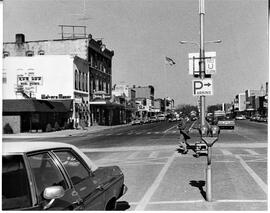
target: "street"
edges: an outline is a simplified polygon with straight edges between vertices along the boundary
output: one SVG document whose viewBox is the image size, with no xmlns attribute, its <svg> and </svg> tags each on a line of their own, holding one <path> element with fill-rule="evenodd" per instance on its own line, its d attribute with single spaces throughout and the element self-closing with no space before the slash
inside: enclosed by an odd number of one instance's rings
<svg viewBox="0 0 270 213">
<path fill-rule="evenodd" d="M 235 130 L 221 130 L 219 141 L 213 146 L 212 171 L 212 193 L 213 201 L 209 202 L 205 201 L 205 179 L 206 157 L 202 156 L 198 158 L 193 157 L 194 153 L 191 149 L 186 155 L 180 154 L 177 150 L 177 139 L 179 135 L 176 122 L 163 122 L 133 126 L 127 126 L 119 128 L 103 130 L 97 133 L 87 134 L 87 133 L 82 136 L 55 138 L 43 138 L 38 140 L 53 141 L 69 143 L 76 145 L 86 153 L 98 166 L 109 165 L 118 165 L 122 170 L 125 176 L 125 181 L 128 188 L 127 194 L 122 197 L 118 204 L 127 203 L 126 207 L 120 206 L 119 210 L 124 209 L 131 210 L 151 210 L 155 211 L 160 210 L 267 210 L 267 124 L 252 122 L 248 120 L 236 121 L 236 126 Z M 38 141 L 35 139 L 19 139 L 22 141 Z M 198 139 L 193 137 L 191 144 Z M 5 139 L 3 140 L 10 141 L 15 139 Z"/>
</svg>

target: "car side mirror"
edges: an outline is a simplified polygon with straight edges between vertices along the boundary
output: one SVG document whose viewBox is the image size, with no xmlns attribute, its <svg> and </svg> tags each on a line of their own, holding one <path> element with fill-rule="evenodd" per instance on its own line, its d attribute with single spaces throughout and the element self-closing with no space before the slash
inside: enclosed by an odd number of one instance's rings
<svg viewBox="0 0 270 213">
<path fill-rule="evenodd" d="M 45 205 L 43 209 L 45 210 L 51 207 L 51 206 L 55 200 L 55 199 L 63 197 L 65 193 L 63 187 L 61 186 L 52 186 L 45 188 L 45 189 L 43 193 L 43 197 L 47 200 L 50 200 L 48 204 Z"/>
</svg>

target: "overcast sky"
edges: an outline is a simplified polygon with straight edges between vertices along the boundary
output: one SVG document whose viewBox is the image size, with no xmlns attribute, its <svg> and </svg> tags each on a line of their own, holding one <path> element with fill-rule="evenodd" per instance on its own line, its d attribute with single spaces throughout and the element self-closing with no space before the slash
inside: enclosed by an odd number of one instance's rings
<svg viewBox="0 0 270 213">
<path fill-rule="evenodd" d="M 199 42 L 199 15 L 198 10 L 199 0 L 45 0 L 5 0 L 4 5 L 4 42 L 15 41 L 15 33 L 24 33 L 27 41 L 33 40 L 60 39 L 60 24 L 77 25 L 87 25 L 87 34 L 91 33 L 94 38 L 102 38 L 107 47 L 115 52 L 113 59 L 113 83 L 125 82 L 130 85 L 144 86 L 153 85 L 155 89 L 155 98 L 173 97 L 176 104 L 196 104 L 197 98 L 192 95 L 192 76 L 188 75 L 188 53 L 200 52 L 196 45 L 180 45 L 179 40 L 185 40 Z M 217 73 L 213 76 L 214 90 L 214 96 L 207 96 L 206 104 L 213 104 L 232 101 L 236 94 L 243 92 L 248 89 L 259 89 L 268 79 L 268 0 L 205 0 L 206 13 L 205 18 L 205 41 L 221 39 L 222 44 L 206 44 L 205 51 L 216 51 Z M 173 66 L 164 66 L 164 56 L 172 58 L 177 63 Z"/>
</svg>

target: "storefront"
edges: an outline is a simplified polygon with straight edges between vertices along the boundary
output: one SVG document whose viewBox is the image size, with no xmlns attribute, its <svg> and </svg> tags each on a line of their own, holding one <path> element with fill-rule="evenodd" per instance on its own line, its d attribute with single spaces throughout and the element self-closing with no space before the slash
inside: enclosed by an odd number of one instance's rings
<svg viewBox="0 0 270 213">
<path fill-rule="evenodd" d="M 98 100 L 90 102 L 90 109 L 91 113 L 92 125 L 104 125 L 108 126 L 117 125 L 125 123 L 125 106 L 123 105 L 111 102 L 108 100 Z"/>
</svg>

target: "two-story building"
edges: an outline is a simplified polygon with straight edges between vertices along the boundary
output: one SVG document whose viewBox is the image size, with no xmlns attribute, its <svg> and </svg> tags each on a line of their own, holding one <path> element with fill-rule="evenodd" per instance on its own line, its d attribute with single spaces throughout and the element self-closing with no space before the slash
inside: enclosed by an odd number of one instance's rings
<svg viewBox="0 0 270 213">
<path fill-rule="evenodd" d="M 25 36 L 17 33 L 15 42 L 4 42 L 3 47 L 4 66 L 3 73 L 3 82 L 5 82 L 4 94 L 3 99 L 21 99 L 30 98 L 52 100 L 58 99 L 59 101 L 64 98 L 72 100 L 74 108 L 72 117 L 77 123 L 76 119 L 81 119 L 86 120 L 89 125 L 97 124 L 106 125 L 111 125 L 119 123 L 117 116 L 117 111 L 122 107 L 111 102 L 112 60 L 115 51 L 108 50 L 101 41 L 93 39 L 91 33 L 87 36 L 78 38 L 74 37 L 69 39 L 64 38 L 53 40 L 25 41 Z M 36 78 L 42 79 L 30 82 L 25 79 Z M 14 67 L 10 66 L 14 59 L 18 66 Z"/>
</svg>

